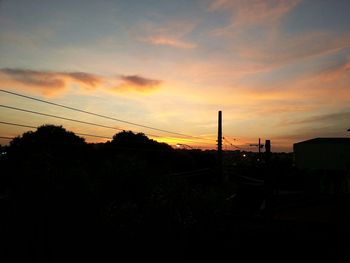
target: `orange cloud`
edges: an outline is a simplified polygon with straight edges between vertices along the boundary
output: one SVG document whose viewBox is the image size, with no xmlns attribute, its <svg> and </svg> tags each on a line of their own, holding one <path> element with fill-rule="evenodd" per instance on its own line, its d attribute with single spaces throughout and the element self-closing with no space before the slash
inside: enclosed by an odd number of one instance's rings
<svg viewBox="0 0 350 263">
<path fill-rule="evenodd" d="M 69 72 L 71 73 L 66 73 L 64 74 L 70 77 L 74 80 L 80 82 L 84 84 L 88 87 L 92 87 L 93 88 L 95 87 L 102 82 L 102 78 L 99 76 L 92 74 L 81 72 Z"/>
<path fill-rule="evenodd" d="M 145 92 L 152 91 L 156 89 L 161 85 L 162 81 L 154 79 L 150 79 L 146 78 L 136 75 L 131 75 L 125 76 L 127 75 L 123 75 L 121 76 L 120 77 L 121 83 L 117 87 L 113 88 L 113 91 L 120 91 L 131 90 L 141 92 Z"/>
<path fill-rule="evenodd" d="M 130 84 L 137 86 L 146 86 L 144 87 L 153 86 L 157 86 L 162 82 L 158 80 L 156 80 L 143 78 L 143 77 L 136 75 L 133 75 L 129 76 L 121 76 L 121 79 L 127 83 Z"/>
<path fill-rule="evenodd" d="M 26 84 L 32 86 L 42 86 L 56 88 L 61 88 L 64 86 L 64 82 L 56 73 L 42 72 L 30 70 L 12 69 L 2 69 L 1 72 L 2 73 L 8 76 L 14 80 L 19 82 L 23 84 Z"/>
<path fill-rule="evenodd" d="M 14 69 L 0 69 L 0 86 L 6 88 L 11 88 L 28 89 L 33 91 L 38 92 L 45 96 L 51 96 L 58 95 L 62 93 L 66 90 L 66 79 L 58 74 L 51 72 L 43 72 L 30 70 Z"/>
<path fill-rule="evenodd" d="M 259 76 L 273 74 L 274 70 L 281 69 L 288 66 L 295 67 L 299 62 L 302 67 L 314 62 L 313 60 L 336 54 L 350 47 L 350 34 L 342 34 L 338 32 L 315 32 L 299 35 L 286 35 L 282 32 L 274 30 L 274 34 L 268 35 L 258 41 L 248 41 L 244 37 L 228 39 L 227 50 L 227 55 L 232 55 L 233 59 L 229 60 L 221 57 L 210 56 L 211 63 L 207 63 L 208 58 L 204 61 L 196 61 L 188 63 L 183 63 L 181 67 L 183 74 L 192 75 L 192 79 L 204 81 L 217 79 L 212 83 L 216 85 L 218 79 L 235 84 L 242 79 L 247 78 L 247 75 L 255 75 L 259 74 Z M 350 63 L 346 66 L 350 69 Z M 286 72 L 291 71 L 287 67 Z M 334 73 L 330 74 L 335 77 Z M 227 83 L 220 83 L 222 85 Z"/>
<path fill-rule="evenodd" d="M 325 104 L 329 105 L 334 104 L 346 104 L 350 98 L 350 91 L 349 87 L 350 79 L 349 60 L 343 63 L 321 71 L 305 74 L 286 81 L 283 84 L 279 83 L 270 83 L 266 84 L 258 83 L 254 85 L 237 85 L 234 89 L 236 93 L 239 93 L 242 98 L 249 98 L 260 102 L 265 101 L 270 103 L 273 102 L 278 102 L 285 103 L 289 101 L 302 102 L 312 109 L 314 106 L 323 107 L 320 105 Z"/>
<path fill-rule="evenodd" d="M 320 72 L 319 72 L 318 76 L 317 76 L 320 82 L 336 82 L 342 79 L 348 75 L 350 74 L 350 59 L 347 59 L 345 62 L 339 65 L 337 65 L 334 67 L 329 68 Z"/>
<path fill-rule="evenodd" d="M 19 84 L 35 90 L 39 90 L 45 95 L 50 95 L 62 91 L 66 88 L 67 84 L 71 82 L 76 83 L 83 84 L 83 87 L 88 89 L 95 88 L 95 86 L 103 81 L 101 77 L 93 74 L 81 72 L 63 72 L 41 71 L 22 69 L 14 69 L 7 68 L 3 69 L 0 69 L 1 79 L 6 81 L 13 85 Z"/>
<path fill-rule="evenodd" d="M 348 108 L 350 97 L 350 91 L 349 86 L 350 80 L 349 59 L 340 63 L 336 63 L 324 70 L 309 72 L 305 72 L 289 78 L 283 81 L 249 81 L 247 82 L 238 80 L 224 85 L 214 84 L 209 88 L 199 85 L 200 89 L 193 90 L 187 97 L 190 97 L 192 101 L 202 103 L 205 101 L 207 105 L 218 105 L 226 113 L 225 118 L 232 118 L 226 116 L 233 116 L 231 122 L 259 119 L 271 118 L 270 124 L 279 125 L 279 127 L 274 126 L 272 130 L 275 129 L 279 131 L 284 128 L 284 124 L 290 123 L 289 116 L 316 115 L 328 112 L 332 112 Z M 218 88 L 221 92 L 216 92 Z M 209 108 L 208 112 L 213 109 Z"/>
<path fill-rule="evenodd" d="M 160 36 L 151 36 L 146 38 L 140 39 L 143 42 L 155 45 L 160 45 L 169 46 L 177 48 L 186 49 L 192 49 L 197 47 L 197 45 L 193 43 L 187 42 L 179 39 L 173 38 L 175 37 L 162 36 L 158 35 Z"/>
<path fill-rule="evenodd" d="M 140 25 L 133 33 L 138 41 L 153 45 L 159 45 L 172 47 L 182 49 L 193 49 L 197 47 L 197 44 L 184 40 L 186 36 L 192 32 L 199 22 L 195 21 L 170 21 L 165 24 L 160 26 L 157 24 L 150 24 Z"/>
<path fill-rule="evenodd" d="M 63 72 L 41 71 L 22 69 L 15 69 L 5 68 L 0 70 L 0 87 L 7 88 L 27 89 L 36 92 L 38 92 L 45 96 L 54 96 L 62 94 L 68 89 L 70 84 L 77 84 L 82 88 L 88 91 L 94 90 L 98 88 L 107 89 L 114 87 L 119 80 L 120 84 L 113 91 L 119 91 L 132 90 L 140 92 L 144 92 L 158 88 L 163 81 L 145 78 L 137 75 L 131 75 L 129 76 L 121 75 L 118 79 L 105 77 L 94 74 L 82 72 Z"/>
</svg>

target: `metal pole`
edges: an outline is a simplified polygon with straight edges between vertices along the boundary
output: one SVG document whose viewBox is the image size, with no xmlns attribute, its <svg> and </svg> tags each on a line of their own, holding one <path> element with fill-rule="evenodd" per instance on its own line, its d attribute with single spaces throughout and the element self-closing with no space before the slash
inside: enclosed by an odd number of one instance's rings
<svg viewBox="0 0 350 263">
<path fill-rule="evenodd" d="M 222 181 L 223 179 L 223 170 L 222 149 L 222 111 L 219 111 L 218 114 L 218 146 L 217 150 L 218 158 L 218 171 L 219 181 Z"/>
<path fill-rule="evenodd" d="M 271 142 L 270 140 L 266 140 L 265 143 L 265 159 L 266 163 L 269 163 L 270 162 L 271 154 Z"/>
<path fill-rule="evenodd" d="M 270 165 L 271 153 L 271 141 L 266 139 L 265 144 L 265 167 L 264 171 L 265 175 L 264 177 L 265 185 L 265 215 L 267 220 L 270 220 L 272 215 L 273 189 L 273 176 Z"/>
<path fill-rule="evenodd" d="M 218 114 L 218 153 L 222 153 L 222 111 L 219 111 Z"/>
</svg>

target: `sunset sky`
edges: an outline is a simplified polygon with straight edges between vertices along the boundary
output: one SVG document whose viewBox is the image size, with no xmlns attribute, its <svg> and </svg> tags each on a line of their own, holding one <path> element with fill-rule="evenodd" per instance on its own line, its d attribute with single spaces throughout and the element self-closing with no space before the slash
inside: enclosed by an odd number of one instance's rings
<svg viewBox="0 0 350 263">
<path fill-rule="evenodd" d="M 0 104 L 77 119 L 158 136 L 152 138 L 173 144 L 179 143 L 210 148 L 215 147 L 217 130 L 217 111 L 223 110 L 223 135 L 232 143 L 244 149 L 256 150 L 248 145 L 257 142 L 258 138 L 271 139 L 273 151 L 291 151 L 293 143 L 316 137 L 350 137 L 350 115 L 350 0 L 134 0 L 59 0 L 0 0 L 0 88 L 6 90 L 144 125 L 194 136 L 195 138 L 184 140 L 174 135 L 71 111 L 0 92 Z M 38 126 L 46 123 L 59 124 L 72 131 L 110 137 L 118 131 L 10 110 L 0 106 L 0 121 L 32 126 Z M 22 134 L 27 128 L 0 124 L 0 136 L 11 137 Z M 86 137 L 88 142 L 106 140 Z M 8 140 L 0 139 L 0 144 L 7 144 Z"/>
</svg>

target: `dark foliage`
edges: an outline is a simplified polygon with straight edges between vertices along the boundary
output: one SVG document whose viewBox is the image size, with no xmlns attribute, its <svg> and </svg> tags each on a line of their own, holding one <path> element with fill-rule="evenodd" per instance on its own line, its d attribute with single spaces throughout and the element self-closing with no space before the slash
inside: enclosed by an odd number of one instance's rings
<svg viewBox="0 0 350 263">
<path fill-rule="evenodd" d="M 173 150 L 172 147 L 164 143 L 160 143 L 151 139 L 149 139 L 146 135 L 142 133 L 138 133 L 136 134 L 131 131 L 124 131 L 119 133 L 118 133 L 113 136 L 113 140 L 111 142 L 112 145 L 117 147 L 131 149 L 139 149 L 137 150 L 146 149 L 151 149 L 158 150 L 169 151 Z"/>
<path fill-rule="evenodd" d="M 278 206 L 282 202 L 296 202 L 288 199 L 273 200 L 275 190 L 305 191 L 311 183 L 304 180 L 305 176 L 294 168 L 291 154 L 273 154 L 268 163 L 261 154 L 236 151 L 224 153 L 224 172 L 230 179 L 224 185 L 218 181 L 216 151 L 176 150 L 166 144 L 157 142 L 140 133 L 136 134 L 126 131 L 116 134 L 110 142 L 98 144 L 88 144 L 81 138 L 59 126 L 43 125 L 34 132 L 27 132 L 16 138 L 6 147 L 1 147 L 0 163 L 1 167 L 0 186 L 0 216 L 1 254 L 15 262 L 60 262 L 68 260 L 106 262 L 110 259 L 121 260 L 123 256 L 133 259 L 158 258 L 165 261 L 171 257 L 178 260 L 191 259 L 205 259 L 220 260 L 220 256 L 244 256 L 248 258 L 255 255 L 277 254 L 276 247 L 282 256 L 291 252 L 290 248 L 297 244 L 302 251 L 307 251 L 307 230 L 319 231 L 318 226 L 296 225 L 292 229 L 285 224 L 271 224 L 271 204 Z M 325 238 L 316 244 L 325 246 Z M 325 228 L 320 233 L 330 234 L 329 230 Z"/>
<path fill-rule="evenodd" d="M 195 151 L 177 151 L 168 145 L 150 139 L 141 133 L 137 134 L 127 131 L 116 134 L 111 142 L 100 144 L 86 144 L 84 140 L 60 126 L 45 125 L 40 127 L 34 132 L 27 132 L 11 141 L 0 161 L 2 170 L 2 193 L 6 196 L 0 210 L 5 211 L 4 223 L 8 226 L 1 231 L 9 241 L 4 246 L 11 253 L 16 254 L 13 259 L 39 261 L 59 261 L 68 255 L 73 256 L 83 255 L 87 258 L 96 256 L 106 250 L 112 244 L 130 248 L 127 244 L 150 238 L 159 239 L 172 237 L 176 239 L 180 236 L 202 216 L 209 213 L 210 206 L 206 207 L 205 203 L 215 202 L 204 197 L 209 190 L 200 190 L 190 186 L 187 180 L 174 174 L 204 168 L 215 168 L 215 159 L 209 152 Z"/>
</svg>

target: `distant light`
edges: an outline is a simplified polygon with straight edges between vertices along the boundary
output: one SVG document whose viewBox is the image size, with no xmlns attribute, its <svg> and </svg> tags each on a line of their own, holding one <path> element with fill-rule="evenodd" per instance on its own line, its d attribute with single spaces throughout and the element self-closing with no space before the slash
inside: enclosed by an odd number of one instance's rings
<svg viewBox="0 0 350 263">
<path fill-rule="evenodd" d="M 246 157 L 246 154 L 243 154 L 243 157 Z"/>
<path fill-rule="evenodd" d="M 192 147 L 186 144 L 178 143 L 176 145 L 177 148 L 183 147 L 185 149 L 186 146 L 188 149 L 194 149 Z"/>
</svg>

